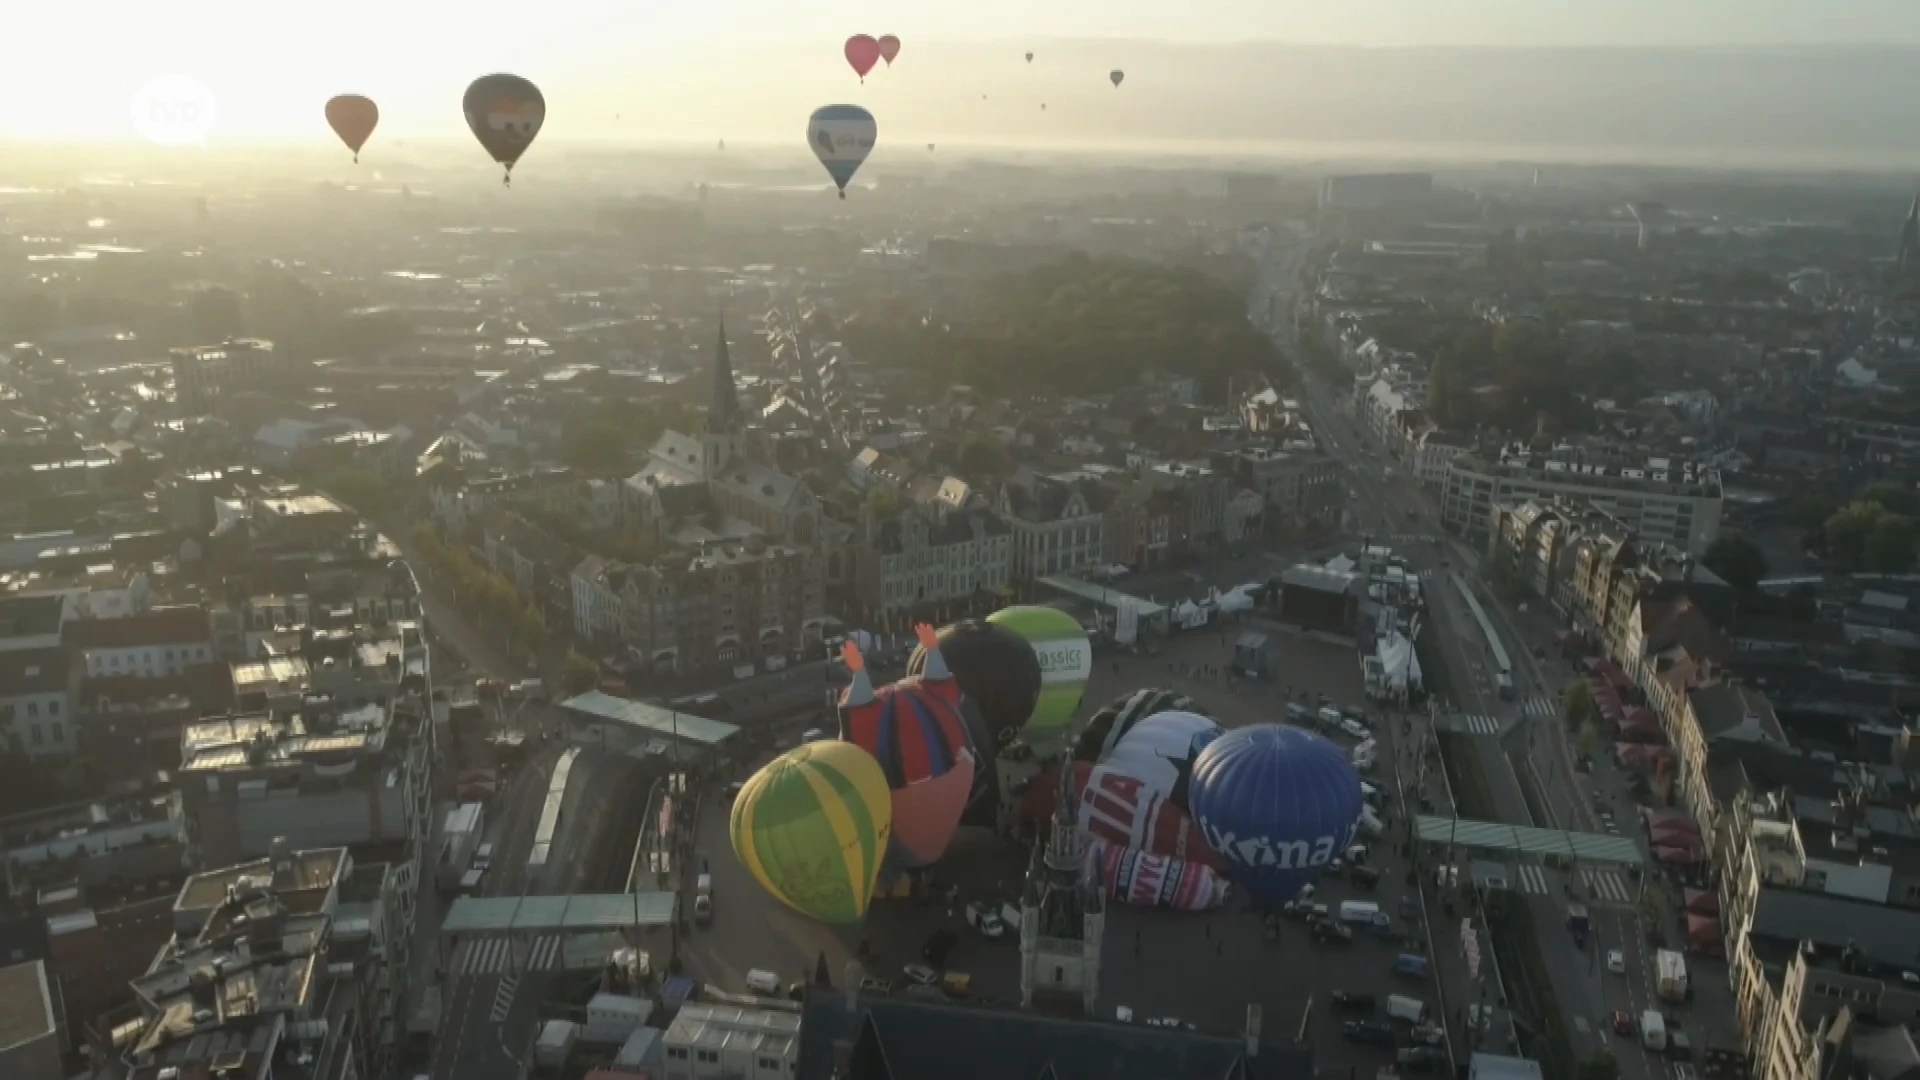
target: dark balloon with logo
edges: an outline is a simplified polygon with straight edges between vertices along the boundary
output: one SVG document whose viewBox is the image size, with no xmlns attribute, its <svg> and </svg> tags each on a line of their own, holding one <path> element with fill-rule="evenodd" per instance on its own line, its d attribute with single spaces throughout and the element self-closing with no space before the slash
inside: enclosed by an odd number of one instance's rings
<svg viewBox="0 0 1920 1080">
<path fill-rule="evenodd" d="M 1003 626 L 969 618 L 942 628 L 938 634 L 939 649 L 960 687 L 968 709 L 978 714 L 988 737 L 985 744 L 977 747 L 983 759 L 991 759 L 999 747 L 1010 741 L 1035 708 L 1041 688 L 1041 670 L 1036 653 L 1024 638 Z M 926 652 L 916 647 L 905 668 L 910 676 L 923 673 Z"/>
<path fill-rule="evenodd" d="M 1360 778 L 1342 748 L 1315 733 L 1289 726 L 1268 724 L 1236 729 L 1216 738 L 1201 751 L 1192 766 L 1188 806 L 1207 841 L 1223 858 L 1230 876 L 1258 902 L 1277 905 L 1293 899 L 1335 859 L 1344 855 L 1357 830 L 1363 806 Z"/>
<path fill-rule="evenodd" d="M 465 119 L 476 139 L 495 161 L 502 165 L 509 183 L 512 169 L 530 146 L 544 124 L 546 105 L 541 91 L 527 79 L 512 74 L 493 74 L 476 79 L 468 88 L 462 101 Z"/>
<path fill-rule="evenodd" d="M 1026 640 L 1007 628 L 971 618 L 943 627 L 938 634 L 938 648 L 961 691 L 961 712 L 976 753 L 975 787 L 963 824 L 992 826 L 997 815 L 998 775 L 994 762 L 999 750 L 1014 739 L 1036 705 L 1041 687 L 1041 672 L 1037 656 Z M 908 677 L 923 674 L 926 660 L 925 650 L 917 647 L 907 662 Z"/>
</svg>

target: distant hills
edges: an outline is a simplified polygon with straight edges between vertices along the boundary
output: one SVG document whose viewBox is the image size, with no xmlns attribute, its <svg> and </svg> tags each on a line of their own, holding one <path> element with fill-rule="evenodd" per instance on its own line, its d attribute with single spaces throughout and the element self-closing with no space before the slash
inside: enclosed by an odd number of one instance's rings
<svg viewBox="0 0 1920 1080">
<path fill-rule="evenodd" d="M 1207 46 L 1133 41 L 913 42 L 893 69 L 876 71 L 862 87 L 834 56 L 820 57 L 818 48 L 743 49 L 718 67 L 702 62 L 651 72 L 649 81 L 687 83 L 668 109 L 650 114 L 664 136 L 726 131 L 731 137 L 779 137 L 799 128 L 810 105 L 836 99 L 867 104 L 880 119 L 882 139 L 1127 144 L 1170 142 L 1285 151 L 1308 157 L 1405 156 L 1714 163 L 1920 168 L 1920 47 L 1839 46 L 1719 49 L 1591 48 L 1374 48 L 1253 44 Z M 581 75 L 581 92 L 627 96 L 625 75 Z M 1124 87 L 1111 88 L 1105 74 L 1116 66 L 1128 72 Z M 1031 66 L 1020 55 L 1028 47 L 1038 54 Z"/>
</svg>

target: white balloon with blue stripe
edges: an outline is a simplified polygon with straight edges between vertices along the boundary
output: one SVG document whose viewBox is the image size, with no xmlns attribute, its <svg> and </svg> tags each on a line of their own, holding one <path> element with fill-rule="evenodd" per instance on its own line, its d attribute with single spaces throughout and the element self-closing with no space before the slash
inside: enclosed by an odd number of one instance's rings
<svg viewBox="0 0 1920 1080">
<path fill-rule="evenodd" d="M 845 188 L 874 147 L 877 135 L 877 125 L 871 113 L 861 106 L 841 104 L 824 106 L 814 111 L 808 123 L 808 143 L 836 184 L 841 198 L 845 199 Z"/>
</svg>

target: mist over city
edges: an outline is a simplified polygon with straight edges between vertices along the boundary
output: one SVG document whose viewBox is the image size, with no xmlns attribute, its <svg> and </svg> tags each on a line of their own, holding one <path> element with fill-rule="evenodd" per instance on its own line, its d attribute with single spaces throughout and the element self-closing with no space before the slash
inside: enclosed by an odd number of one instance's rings
<svg viewBox="0 0 1920 1080">
<path fill-rule="evenodd" d="M 1920 7 L 1904 0 L 1141 2 L 1002 0 L 908 8 L 862 0 L 413 4 L 107 3 L 10 9 L 0 120 L 0 1080 L 1151 1080 L 1449 1076 L 1485 1080 L 1905 1080 L 1920 1068 L 1920 188 Z"/>
</svg>

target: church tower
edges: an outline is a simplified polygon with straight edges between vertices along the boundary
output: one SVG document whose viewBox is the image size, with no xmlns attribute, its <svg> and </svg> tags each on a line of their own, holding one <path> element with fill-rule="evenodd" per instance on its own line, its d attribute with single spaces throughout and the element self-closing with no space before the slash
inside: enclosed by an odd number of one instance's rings
<svg viewBox="0 0 1920 1080">
<path fill-rule="evenodd" d="M 1916 195 L 1901 231 L 1897 259 L 1897 268 L 1903 272 L 1920 270 L 1920 195 Z"/>
<path fill-rule="evenodd" d="M 723 316 L 720 321 L 714 363 L 712 393 L 702 440 L 702 471 L 705 478 L 712 480 L 730 463 L 743 457 L 746 422 L 745 415 L 738 399 L 724 325 Z"/>
<path fill-rule="evenodd" d="M 1021 901 L 1021 989 L 1023 1006 L 1049 1011 L 1092 1016 L 1097 1005 L 1104 921 L 1104 893 L 1086 878 L 1083 850 L 1077 834 L 1077 803 L 1070 760 L 1060 762 L 1060 787 L 1049 835 L 1036 841 Z"/>
</svg>

